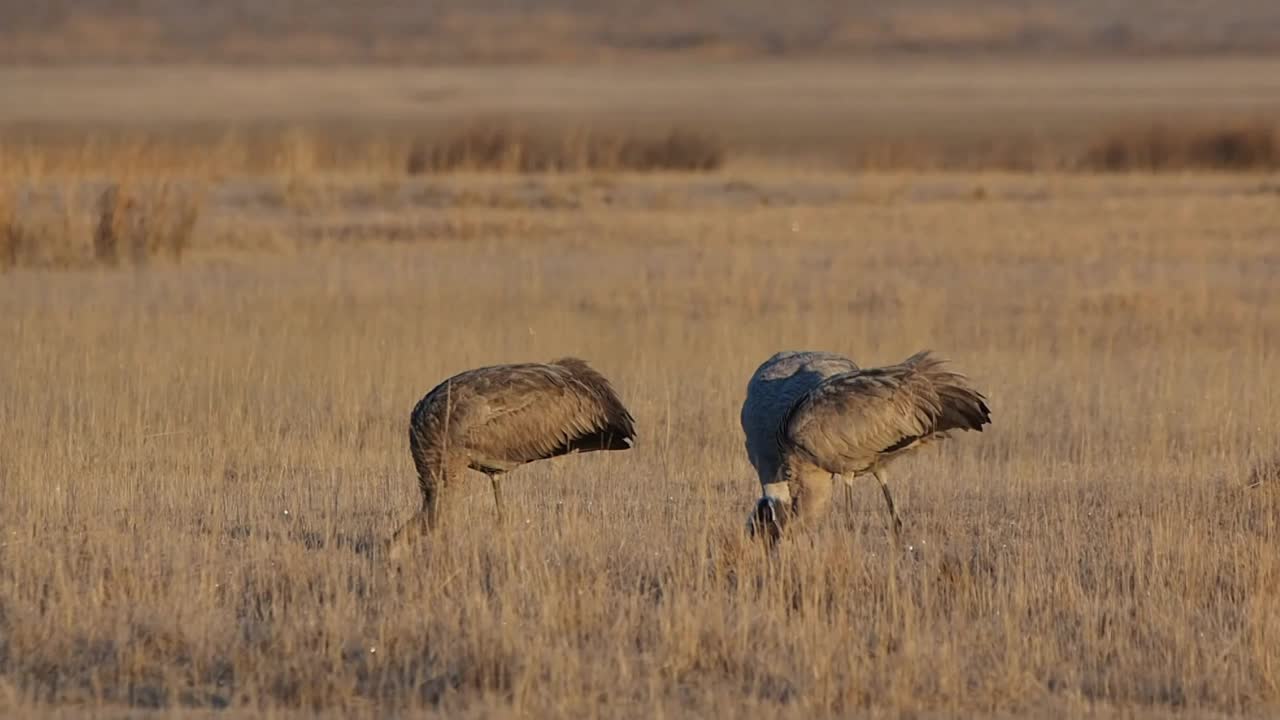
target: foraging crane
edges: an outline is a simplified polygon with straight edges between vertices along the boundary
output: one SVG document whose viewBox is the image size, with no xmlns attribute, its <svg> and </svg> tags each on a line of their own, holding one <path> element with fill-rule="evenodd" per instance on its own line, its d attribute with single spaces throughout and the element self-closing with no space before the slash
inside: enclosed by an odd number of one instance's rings
<svg viewBox="0 0 1280 720">
<path fill-rule="evenodd" d="M 752 406 L 772 409 L 749 421 L 746 405 L 743 420 L 749 443 L 763 431 L 756 428 L 773 423 L 775 460 L 758 449 L 763 440 L 757 439 L 754 457 L 766 460 L 758 466 L 764 491 L 748 524 L 753 534 L 763 528 L 776 541 L 793 514 L 805 523 L 817 518 L 830 502 L 832 473 L 840 475 L 848 485 L 857 476 L 870 474 L 879 481 L 888 509 L 896 540 L 902 529 L 886 479 L 886 467 L 895 459 L 928 442 L 944 438 L 952 430 L 981 430 L 991 419 L 985 396 L 971 387 L 963 375 L 944 369 L 946 361 L 924 350 L 897 364 L 878 368 L 856 369 L 826 375 L 794 400 L 784 397 L 768 402 L 757 400 Z M 785 363 L 785 354 L 778 354 L 757 371 L 757 377 L 779 358 Z"/>
<path fill-rule="evenodd" d="M 740 416 L 748 459 L 758 474 L 762 488 L 767 486 L 776 474 L 780 461 L 777 439 L 777 428 L 792 405 L 826 378 L 839 374 L 859 370 L 858 366 L 849 358 L 833 353 L 817 351 L 783 351 L 775 354 L 759 366 L 750 379 Z M 852 508 L 852 483 L 846 480 L 846 495 Z"/>
<path fill-rule="evenodd" d="M 567 357 L 546 364 L 532 363 L 497 365 L 465 371 L 442 382 L 423 397 L 412 411 L 409 430 L 410 448 L 417 471 L 423 500 L 421 510 L 393 536 L 390 547 L 397 550 L 440 524 L 442 505 L 468 468 L 489 476 L 499 523 L 505 522 L 499 477 L 525 463 L 575 452 L 630 449 L 635 441 L 634 420 L 608 381 L 581 359 Z"/>
</svg>

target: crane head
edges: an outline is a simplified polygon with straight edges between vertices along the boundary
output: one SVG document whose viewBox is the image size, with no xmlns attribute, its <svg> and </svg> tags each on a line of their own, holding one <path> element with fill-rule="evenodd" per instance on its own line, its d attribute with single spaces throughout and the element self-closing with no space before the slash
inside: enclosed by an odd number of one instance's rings
<svg viewBox="0 0 1280 720">
<path fill-rule="evenodd" d="M 754 538 L 758 537 L 762 538 L 771 545 L 780 539 L 789 516 L 790 512 L 789 504 L 778 498 L 766 496 L 758 500 L 747 523 L 749 535 Z"/>
</svg>

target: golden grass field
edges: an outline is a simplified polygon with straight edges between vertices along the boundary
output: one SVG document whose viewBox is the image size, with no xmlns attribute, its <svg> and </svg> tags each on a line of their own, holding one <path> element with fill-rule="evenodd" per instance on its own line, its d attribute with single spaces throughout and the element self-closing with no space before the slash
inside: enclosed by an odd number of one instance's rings
<svg viewBox="0 0 1280 720">
<path fill-rule="evenodd" d="M 4 172 L 7 191 L 22 214 L 41 192 L 66 201 L 38 237 L 92 258 L 94 201 L 105 179 L 135 174 L 139 189 L 199 180 L 199 218 L 178 264 L 158 254 L 141 267 L 33 260 L 0 275 L 0 714 L 130 716 L 148 710 L 195 717 L 230 708 L 239 716 L 980 717 L 1268 717 L 1280 712 L 1280 335 L 1280 182 L 1274 174 L 842 173 L 801 164 L 737 163 L 711 173 L 404 174 L 297 167 L 237 174 L 137 160 L 114 175 L 91 163 Z M 925 347 L 952 359 L 992 401 L 993 426 L 931 447 L 895 466 L 893 480 L 912 553 L 893 552 L 876 483 L 862 481 L 851 509 L 837 500 L 825 525 L 787 540 L 772 557 L 746 542 L 741 529 L 760 488 L 747 462 L 737 415 L 751 371 L 775 350 L 839 350 L 865 366 L 895 362 Z M 571 355 L 583 356 L 612 380 L 638 421 L 636 449 L 555 459 L 517 470 L 504 485 L 510 525 L 496 527 L 488 482 L 474 473 L 448 535 L 397 575 L 375 549 L 419 504 L 407 439 L 408 411 L 435 383 L 466 367 Z M 38 159 L 46 147 L 29 139 L 25 157 Z"/>
</svg>

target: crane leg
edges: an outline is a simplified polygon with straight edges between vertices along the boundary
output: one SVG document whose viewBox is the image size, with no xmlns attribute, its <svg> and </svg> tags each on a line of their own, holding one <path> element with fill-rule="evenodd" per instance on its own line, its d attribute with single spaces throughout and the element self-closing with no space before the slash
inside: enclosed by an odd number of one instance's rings
<svg viewBox="0 0 1280 720">
<path fill-rule="evenodd" d="M 887 505 L 892 525 L 892 529 L 895 541 L 900 543 L 901 537 L 901 528 L 902 524 L 896 512 L 894 502 L 888 485 L 886 481 L 886 475 L 883 469 L 877 469 L 872 473 L 879 483 Z"/>
<path fill-rule="evenodd" d="M 847 482 L 842 475 L 833 473 L 831 477 L 833 482 L 843 485 L 843 501 L 846 506 L 845 517 L 845 522 L 848 527 L 852 527 L 854 522 L 854 512 L 855 504 L 853 488 L 851 483 Z"/>
<path fill-rule="evenodd" d="M 489 477 L 494 496 L 498 523 L 500 525 L 505 525 L 505 514 L 501 495 L 499 478 L 497 474 L 490 474 Z"/>
<path fill-rule="evenodd" d="M 428 529 L 438 527 L 440 520 L 440 483 L 432 483 L 422 485 L 423 504 L 419 516 L 422 527 Z"/>
<path fill-rule="evenodd" d="M 854 489 L 851 483 L 846 481 L 842 475 L 834 475 L 834 477 L 844 485 L 844 497 L 848 512 L 852 515 L 855 508 L 855 502 Z"/>
<path fill-rule="evenodd" d="M 831 474 L 814 468 L 808 468 L 803 471 L 792 485 L 793 506 L 800 522 L 806 525 L 816 522 L 829 508 L 833 493 Z"/>
</svg>

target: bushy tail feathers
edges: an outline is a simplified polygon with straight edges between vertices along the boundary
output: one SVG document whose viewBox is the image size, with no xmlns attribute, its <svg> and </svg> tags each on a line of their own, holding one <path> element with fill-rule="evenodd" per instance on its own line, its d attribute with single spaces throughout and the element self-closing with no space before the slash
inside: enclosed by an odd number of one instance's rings
<svg viewBox="0 0 1280 720">
<path fill-rule="evenodd" d="M 636 439 L 635 421 L 610 381 L 579 357 L 561 357 L 549 363 L 564 368 L 570 372 L 574 380 L 588 392 L 603 416 L 603 437 L 607 439 L 606 449 L 626 449 L 634 446 Z M 599 449 L 599 442 L 591 449 Z"/>
<path fill-rule="evenodd" d="M 968 379 L 962 374 L 946 369 L 947 360 L 935 355 L 929 350 L 924 350 L 911 356 L 903 364 L 928 381 L 938 396 L 940 411 L 935 432 L 945 432 L 956 429 L 982 431 L 983 426 L 991 423 L 990 411 L 986 397 L 970 385 Z"/>
</svg>

